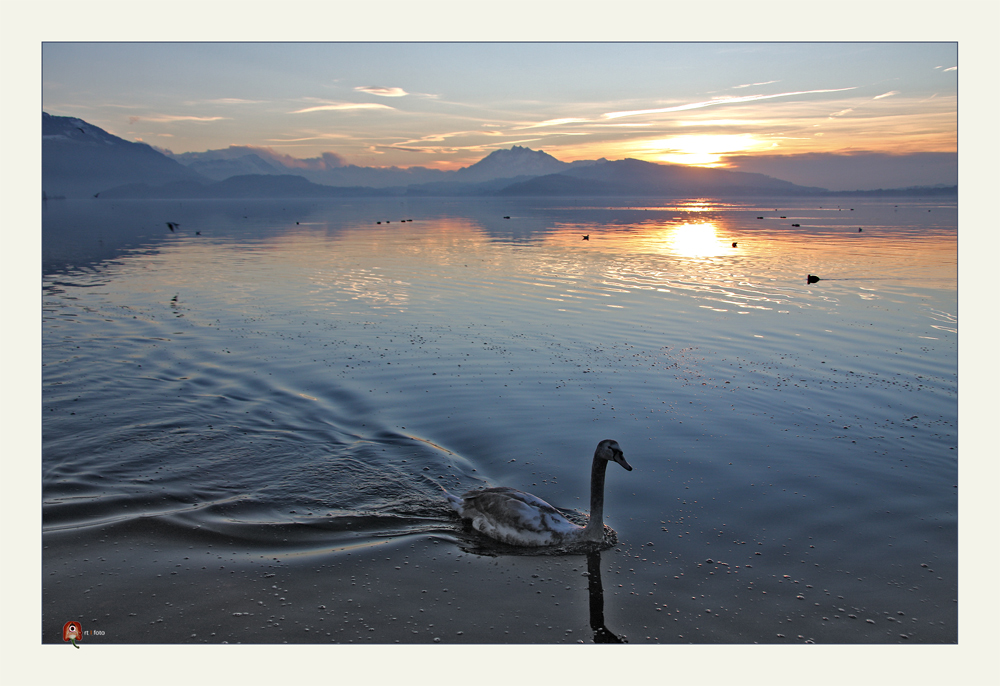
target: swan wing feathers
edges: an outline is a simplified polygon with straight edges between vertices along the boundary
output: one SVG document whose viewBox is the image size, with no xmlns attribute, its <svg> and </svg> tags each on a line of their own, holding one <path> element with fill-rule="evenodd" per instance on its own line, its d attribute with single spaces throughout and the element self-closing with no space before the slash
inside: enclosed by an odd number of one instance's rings
<svg viewBox="0 0 1000 686">
<path fill-rule="evenodd" d="M 445 495 L 451 508 L 452 507 L 461 517 L 462 514 L 464 501 L 460 498 L 452 494 L 445 490 Z"/>
<path fill-rule="evenodd" d="M 469 492 L 463 496 L 461 516 L 471 520 L 474 528 L 484 534 L 510 544 L 537 546 L 550 545 L 575 532 L 583 529 L 571 523 L 552 506 L 535 496 L 512 488 L 501 487 Z"/>
</svg>

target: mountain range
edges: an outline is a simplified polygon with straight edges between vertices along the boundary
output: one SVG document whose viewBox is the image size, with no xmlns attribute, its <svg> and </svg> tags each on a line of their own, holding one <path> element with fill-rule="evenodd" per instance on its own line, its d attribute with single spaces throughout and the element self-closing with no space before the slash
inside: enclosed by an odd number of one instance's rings
<svg viewBox="0 0 1000 686">
<path fill-rule="evenodd" d="M 164 155 L 213 180 L 220 181 L 233 176 L 255 174 L 276 175 L 295 174 L 318 184 L 336 186 L 366 186 L 381 188 L 449 183 L 476 184 L 503 178 L 526 178 L 555 173 L 582 166 L 593 165 L 594 161 L 563 162 L 542 151 L 516 146 L 508 150 L 497 150 L 471 166 L 453 171 L 446 171 L 417 166 L 408 168 L 390 167 L 364 167 L 345 164 L 339 156 L 329 152 L 318 158 L 298 159 L 276 153 L 272 149 L 247 146 L 231 146 L 225 149 L 175 154 L 168 150 L 158 149 Z"/>
<path fill-rule="evenodd" d="M 306 161 L 275 153 L 271 149 L 240 146 L 197 153 L 176 154 L 141 143 L 126 141 L 78 118 L 55 116 L 42 112 L 43 193 L 48 197 L 149 198 L 313 198 L 403 196 L 578 196 L 745 197 L 833 195 L 825 189 L 798 185 L 762 174 L 648 162 L 634 159 L 563 162 L 544 152 L 518 146 L 493 151 L 477 163 L 458 170 L 447 171 L 416 167 L 363 167 L 347 164 L 333 152 Z M 868 192 L 876 194 L 927 195 L 955 194 L 957 188 L 917 188 Z"/>
</svg>

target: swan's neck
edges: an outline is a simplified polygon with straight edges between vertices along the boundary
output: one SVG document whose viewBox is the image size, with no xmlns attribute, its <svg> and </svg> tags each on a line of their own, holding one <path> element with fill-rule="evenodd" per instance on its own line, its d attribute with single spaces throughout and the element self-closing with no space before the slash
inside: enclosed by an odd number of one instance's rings
<svg viewBox="0 0 1000 686">
<path fill-rule="evenodd" d="M 603 540 L 603 513 L 604 497 L 605 475 L 608 462 L 595 456 L 592 464 L 591 481 L 591 492 L 590 517 L 585 529 L 585 537 L 594 540 Z"/>
</svg>

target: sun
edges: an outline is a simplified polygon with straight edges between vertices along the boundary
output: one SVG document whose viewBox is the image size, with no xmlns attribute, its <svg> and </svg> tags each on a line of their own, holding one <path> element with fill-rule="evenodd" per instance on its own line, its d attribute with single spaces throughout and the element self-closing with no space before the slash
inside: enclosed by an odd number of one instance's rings
<svg viewBox="0 0 1000 686">
<path fill-rule="evenodd" d="M 677 136 L 669 138 L 638 141 L 634 144 L 637 151 L 643 154 L 644 160 L 707 167 L 720 166 L 723 155 L 741 153 L 772 147 L 773 143 L 763 141 L 749 134 L 698 134 Z"/>
</svg>

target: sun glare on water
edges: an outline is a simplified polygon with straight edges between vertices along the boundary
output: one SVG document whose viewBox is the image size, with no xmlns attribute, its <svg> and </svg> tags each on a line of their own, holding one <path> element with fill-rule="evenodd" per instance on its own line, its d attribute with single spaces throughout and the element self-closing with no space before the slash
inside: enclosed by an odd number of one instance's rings
<svg viewBox="0 0 1000 686">
<path fill-rule="evenodd" d="M 661 249 L 672 254 L 690 258 L 698 258 L 711 257 L 728 254 L 727 246 L 724 240 L 718 236 L 717 227 L 712 223 L 705 222 L 693 224 L 687 223 L 665 229 L 660 235 L 657 241 Z"/>
</svg>

